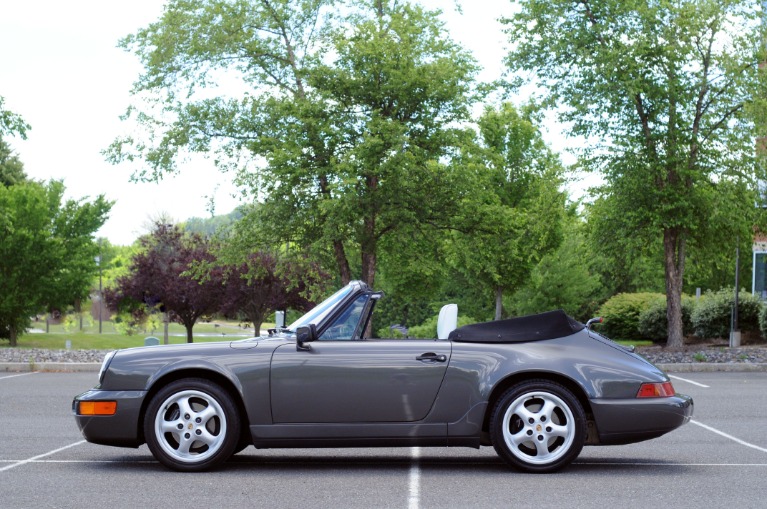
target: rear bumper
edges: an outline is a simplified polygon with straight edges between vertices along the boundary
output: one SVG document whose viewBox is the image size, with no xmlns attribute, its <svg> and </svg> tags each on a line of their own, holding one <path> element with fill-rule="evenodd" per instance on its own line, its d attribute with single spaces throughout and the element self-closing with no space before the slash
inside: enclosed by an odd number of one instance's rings
<svg viewBox="0 0 767 509">
<path fill-rule="evenodd" d="M 144 441 L 140 425 L 141 407 L 147 391 L 104 391 L 93 389 L 75 397 L 72 404 L 72 410 L 77 424 L 85 439 L 89 442 L 98 444 L 125 447 L 139 447 Z M 116 414 L 108 416 L 86 416 L 78 414 L 79 403 L 83 401 L 117 401 Z"/>
<path fill-rule="evenodd" d="M 658 437 L 675 429 L 688 422 L 693 414 L 694 404 L 691 397 L 677 393 L 674 397 L 665 398 L 631 399 L 603 399 L 590 401 L 596 424 L 600 443 L 604 445 L 633 443 Z"/>
</svg>

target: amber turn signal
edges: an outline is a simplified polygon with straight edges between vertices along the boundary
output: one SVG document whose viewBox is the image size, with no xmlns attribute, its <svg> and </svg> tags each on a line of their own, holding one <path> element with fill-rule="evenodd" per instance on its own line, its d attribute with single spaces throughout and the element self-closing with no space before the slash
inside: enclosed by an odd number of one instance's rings
<svg viewBox="0 0 767 509">
<path fill-rule="evenodd" d="M 116 413 L 117 403 L 116 401 L 81 401 L 79 404 L 79 408 L 78 415 L 113 415 Z"/>
<path fill-rule="evenodd" d="M 675 395 L 675 391 L 671 382 L 667 382 L 663 383 L 646 383 L 642 384 L 637 394 L 637 398 L 647 398 L 670 397 Z"/>
</svg>

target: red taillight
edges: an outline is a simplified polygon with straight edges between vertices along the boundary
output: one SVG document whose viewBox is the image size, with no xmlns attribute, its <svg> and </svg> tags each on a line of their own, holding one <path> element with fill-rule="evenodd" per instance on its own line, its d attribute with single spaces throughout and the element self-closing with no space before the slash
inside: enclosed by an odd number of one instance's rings
<svg viewBox="0 0 767 509">
<path fill-rule="evenodd" d="M 637 394 L 637 398 L 649 398 L 670 397 L 675 395 L 675 391 L 671 382 L 666 382 L 662 383 L 646 383 L 642 384 Z"/>
</svg>

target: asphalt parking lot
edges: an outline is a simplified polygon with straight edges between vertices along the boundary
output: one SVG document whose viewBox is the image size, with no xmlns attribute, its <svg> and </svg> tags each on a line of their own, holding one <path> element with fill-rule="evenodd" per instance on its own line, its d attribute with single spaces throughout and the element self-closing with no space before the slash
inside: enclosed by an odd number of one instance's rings
<svg viewBox="0 0 767 509">
<path fill-rule="evenodd" d="M 145 445 L 136 450 L 98 446 L 83 442 L 70 411 L 72 396 L 93 386 L 96 373 L 0 373 L 0 508 L 152 507 L 401 508 L 594 507 L 765 507 L 767 485 L 767 373 L 672 373 L 677 391 L 694 396 L 696 407 L 692 423 L 659 439 L 625 446 L 586 447 L 574 464 L 559 474 L 537 475 L 513 473 L 496 456 L 493 449 L 374 449 L 260 450 L 248 448 L 215 473 L 183 474 L 168 471 L 155 462 Z"/>
</svg>

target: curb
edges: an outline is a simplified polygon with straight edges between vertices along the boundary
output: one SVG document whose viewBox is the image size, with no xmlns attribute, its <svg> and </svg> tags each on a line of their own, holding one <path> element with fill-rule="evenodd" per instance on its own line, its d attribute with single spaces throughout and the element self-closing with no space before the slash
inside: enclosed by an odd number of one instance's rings
<svg viewBox="0 0 767 509">
<path fill-rule="evenodd" d="M 43 362 L 37 363 L 33 362 L 23 363 L 5 362 L 0 364 L 0 372 L 92 372 L 97 373 L 101 367 L 101 363 L 89 363 L 83 362 L 79 363 L 73 362 Z"/>
<path fill-rule="evenodd" d="M 767 372 L 767 364 L 763 363 L 676 363 L 660 364 L 654 364 L 660 369 L 666 372 L 686 373 L 699 372 Z"/>
<path fill-rule="evenodd" d="M 767 363 L 670 363 L 662 364 L 654 364 L 664 372 L 686 373 L 697 372 L 767 372 Z M 34 363 L 36 362 L 23 363 L 6 362 L 0 364 L 0 372 L 98 372 L 102 363 L 48 362 Z"/>
</svg>

